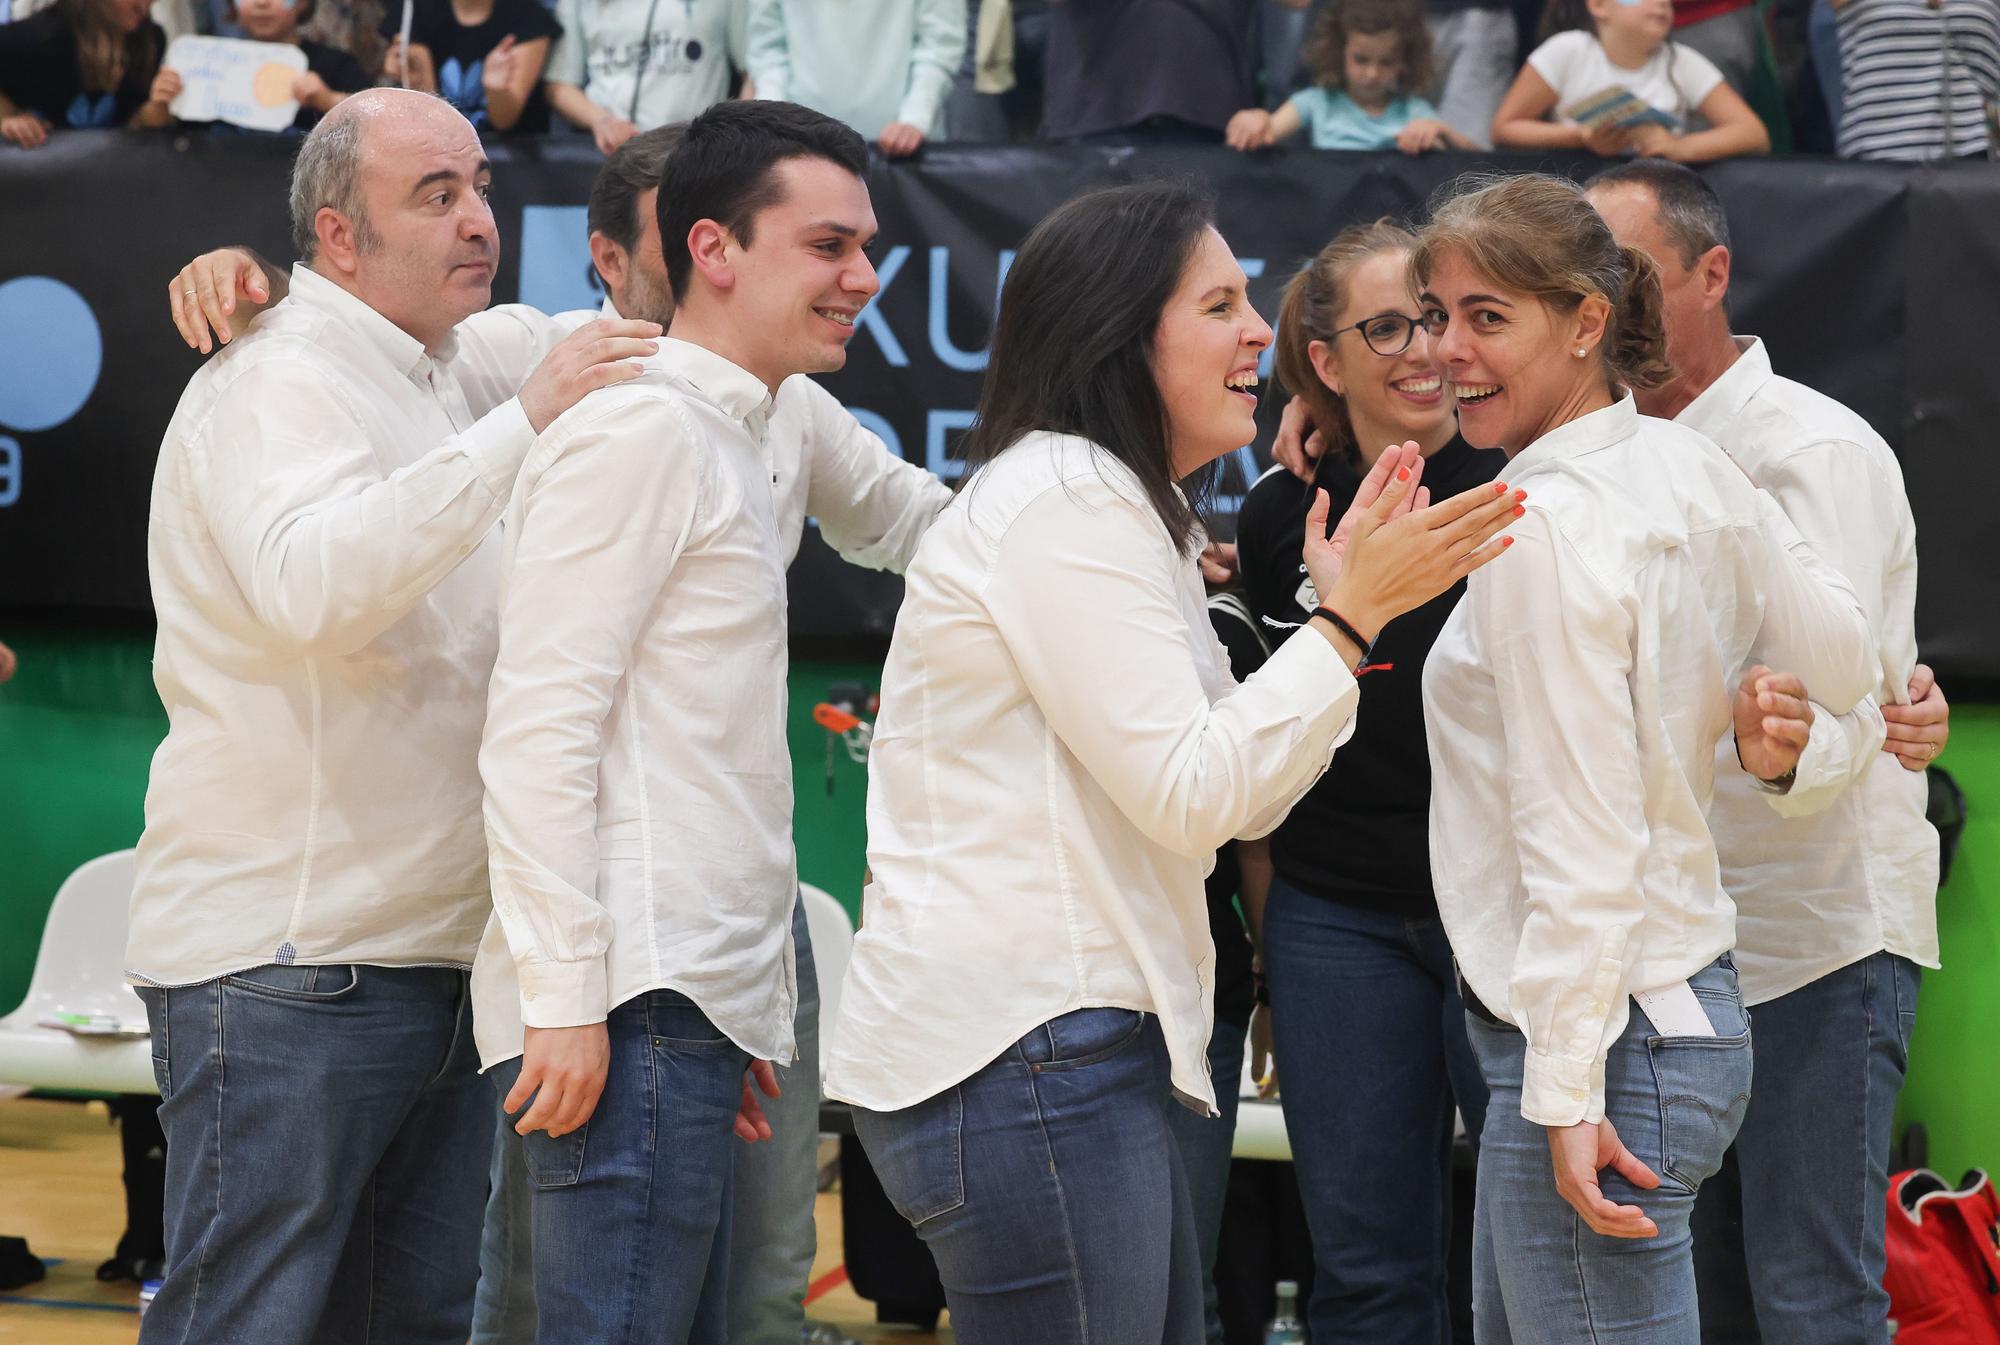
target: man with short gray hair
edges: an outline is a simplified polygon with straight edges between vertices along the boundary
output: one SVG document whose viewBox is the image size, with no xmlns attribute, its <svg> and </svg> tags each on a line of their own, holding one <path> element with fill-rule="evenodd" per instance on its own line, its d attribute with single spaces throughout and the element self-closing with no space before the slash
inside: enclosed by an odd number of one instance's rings
<svg viewBox="0 0 2000 1345">
<path fill-rule="evenodd" d="M 1761 341 L 1732 335 L 1726 305 L 1731 265 L 1727 219 L 1711 188 L 1697 173 L 1662 160 L 1642 159 L 1606 170 L 1589 182 L 1589 195 L 1620 243 L 1647 252 L 1660 267 L 1672 383 L 1635 394 L 1642 414 L 1672 418 L 1716 441 L 1758 486 L 1772 495 L 1816 552 L 1849 580 L 1867 612 L 1882 666 L 1875 697 L 1841 718 L 1815 714 L 1809 744 L 1783 797 L 1766 793 L 1724 746 L 1717 759 L 1711 820 L 1726 889 L 1738 908 L 1736 965 L 1757 1038 L 1757 1079 L 1729 1164 L 1703 1187 L 1693 1215 L 1702 1340 L 1709 1345 L 1885 1345 L 1888 1298 L 1882 1287 L 1891 1121 L 1907 1062 L 1921 968 L 1939 966 L 1935 908 L 1940 842 L 1926 815 L 1924 768 L 1945 742 L 1948 710 L 1927 669 L 1917 662 L 1915 528 L 1895 454 L 1860 416 L 1826 396 L 1775 374 Z"/>
<path fill-rule="evenodd" d="M 594 322 L 546 352 L 545 324 L 487 306 L 500 247 L 487 197 L 490 169 L 471 124 L 431 96 L 378 88 L 345 100 L 303 143 L 292 192 L 294 230 L 306 260 L 292 271 L 287 298 L 190 381 L 161 446 L 150 515 L 149 570 L 159 627 L 154 676 L 170 725 L 152 765 L 125 964 L 148 1008 L 168 1149 L 166 1278 L 141 1327 L 144 1343 L 390 1341 L 403 1345 L 463 1345 L 469 1326 L 492 1127 L 491 1095 L 476 1075 L 467 974 L 490 908 L 477 758 L 488 678 L 496 655 L 497 548 L 491 536 L 533 437 L 588 391 L 632 376 L 660 329 L 652 323 Z M 176 318 L 193 311 L 201 286 L 177 281 Z M 495 371 L 535 366 L 524 385 Z"/>
</svg>

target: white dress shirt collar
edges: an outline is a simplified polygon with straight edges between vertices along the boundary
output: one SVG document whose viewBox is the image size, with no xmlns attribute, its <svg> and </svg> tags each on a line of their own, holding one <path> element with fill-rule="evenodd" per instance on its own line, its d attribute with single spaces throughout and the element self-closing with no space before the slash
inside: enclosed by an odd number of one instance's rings
<svg viewBox="0 0 2000 1345">
<path fill-rule="evenodd" d="M 734 420 L 740 422 L 753 438 L 762 439 L 774 396 L 763 381 L 721 355 L 699 345 L 667 336 L 660 338 L 658 353 L 643 362 L 650 368 L 663 369 L 690 386 Z"/>
<path fill-rule="evenodd" d="M 1618 400 L 1608 407 L 1580 416 L 1544 434 L 1512 458 L 1507 469 L 1510 476 L 1520 474 L 1524 469 L 1575 457 L 1602 449 L 1630 438 L 1637 430 L 1638 415 L 1631 393 L 1623 392 Z"/>
<path fill-rule="evenodd" d="M 1734 340 L 1739 352 L 1738 358 L 1676 417 L 1676 421 L 1725 446 L 1732 437 L 1728 432 L 1731 425 L 1753 398 L 1774 376 L 1768 353 L 1759 338 L 1737 336 Z"/>
<path fill-rule="evenodd" d="M 288 296 L 297 303 L 326 312 L 358 332 L 420 386 L 427 383 L 433 363 L 450 363 L 457 353 L 458 344 L 455 329 L 432 350 L 351 292 L 302 262 L 293 265 Z"/>
</svg>

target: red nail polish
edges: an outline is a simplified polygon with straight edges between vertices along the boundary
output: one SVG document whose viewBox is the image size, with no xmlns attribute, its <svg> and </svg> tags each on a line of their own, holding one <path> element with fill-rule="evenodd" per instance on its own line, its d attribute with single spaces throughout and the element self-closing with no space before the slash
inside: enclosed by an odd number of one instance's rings
<svg viewBox="0 0 2000 1345">
<path fill-rule="evenodd" d="M 1505 536 L 1501 539 L 1503 548 L 1512 546 L 1514 542 L 1513 537 L 1509 536 Z"/>
<path fill-rule="evenodd" d="M 1505 484 L 1496 482 L 1494 487 L 1497 495 L 1504 495 L 1507 490 Z"/>
<path fill-rule="evenodd" d="M 1407 468 L 1399 468 L 1397 474 L 1397 480 L 1407 480 L 1411 474 Z"/>
<path fill-rule="evenodd" d="M 1517 504 L 1512 511 L 1515 518 L 1523 517 L 1526 511 L 1522 506 Z"/>
</svg>

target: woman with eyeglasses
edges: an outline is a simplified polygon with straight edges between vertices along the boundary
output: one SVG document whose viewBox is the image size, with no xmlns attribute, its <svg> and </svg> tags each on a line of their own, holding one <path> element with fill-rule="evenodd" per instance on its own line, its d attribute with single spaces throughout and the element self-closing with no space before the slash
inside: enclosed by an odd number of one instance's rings
<svg viewBox="0 0 2000 1345">
<path fill-rule="evenodd" d="M 1386 628 L 1363 672 L 1353 737 L 1268 841 L 1274 875 L 1267 895 L 1245 888 L 1245 906 L 1260 942 L 1286 1121 L 1313 1244 L 1315 1272 L 1308 1314 L 1313 1341 L 1438 1345 L 1451 1339 L 1446 1279 L 1451 1223 L 1451 1145 L 1454 1102 L 1476 1139 L 1487 1097 L 1470 1045 L 1431 882 L 1428 825 L 1430 778 L 1421 692 L 1425 658 L 1465 587 L 1462 581 Z M 1407 280 L 1411 233 L 1386 220 L 1344 230 L 1288 283 L 1278 320 L 1277 365 L 1281 383 L 1302 400 L 1327 447 L 1306 483 L 1277 468 L 1255 483 L 1239 519 L 1238 544 L 1246 599 L 1258 618 L 1296 628 L 1319 603 L 1301 559 L 1314 490 L 1327 490 L 1337 517 L 1388 447 L 1414 440 L 1425 457 L 1424 480 L 1440 500 L 1496 478 L 1506 458 L 1502 451 L 1474 449 L 1462 439 Z"/>
</svg>

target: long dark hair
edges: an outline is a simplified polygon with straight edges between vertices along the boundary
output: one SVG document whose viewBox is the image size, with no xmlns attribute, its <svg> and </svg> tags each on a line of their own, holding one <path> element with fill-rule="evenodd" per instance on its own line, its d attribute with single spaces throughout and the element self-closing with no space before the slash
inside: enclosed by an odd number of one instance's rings
<svg viewBox="0 0 2000 1345">
<path fill-rule="evenodd" d="M 1192 184 L 1170 181 L 1101 189 L 1074 198 L 1041 221 L 1022 244 L 1005 282 L 977 417 L 964 442 L 965 458 L 974 469 L 989 463 L 1031 431 L 1049 431 L 1087 438 L 1132 471 L 1177 547 L 1190 551 L 1200 528 L 1195 506 L 1212 474 L 1213 463 L 1189 477 L 1187 495 L 1176 489 L 1165 410 L 1151 367 L 1157 323 L 1214 214 L 1212 199 Z"/>
<path fill-rule="evenodd" d="M 158 71 L 161 55 L 156 39 L 157 28 L 149 21 L 130 33 L 120 32 L 106 0 L 59 0 L 54 7 L 74 35 L 77 46 L 78 72 L 85 90 L 95 93 L 113 93 L 123 86 L 145 91 Z"/>
</svg>

